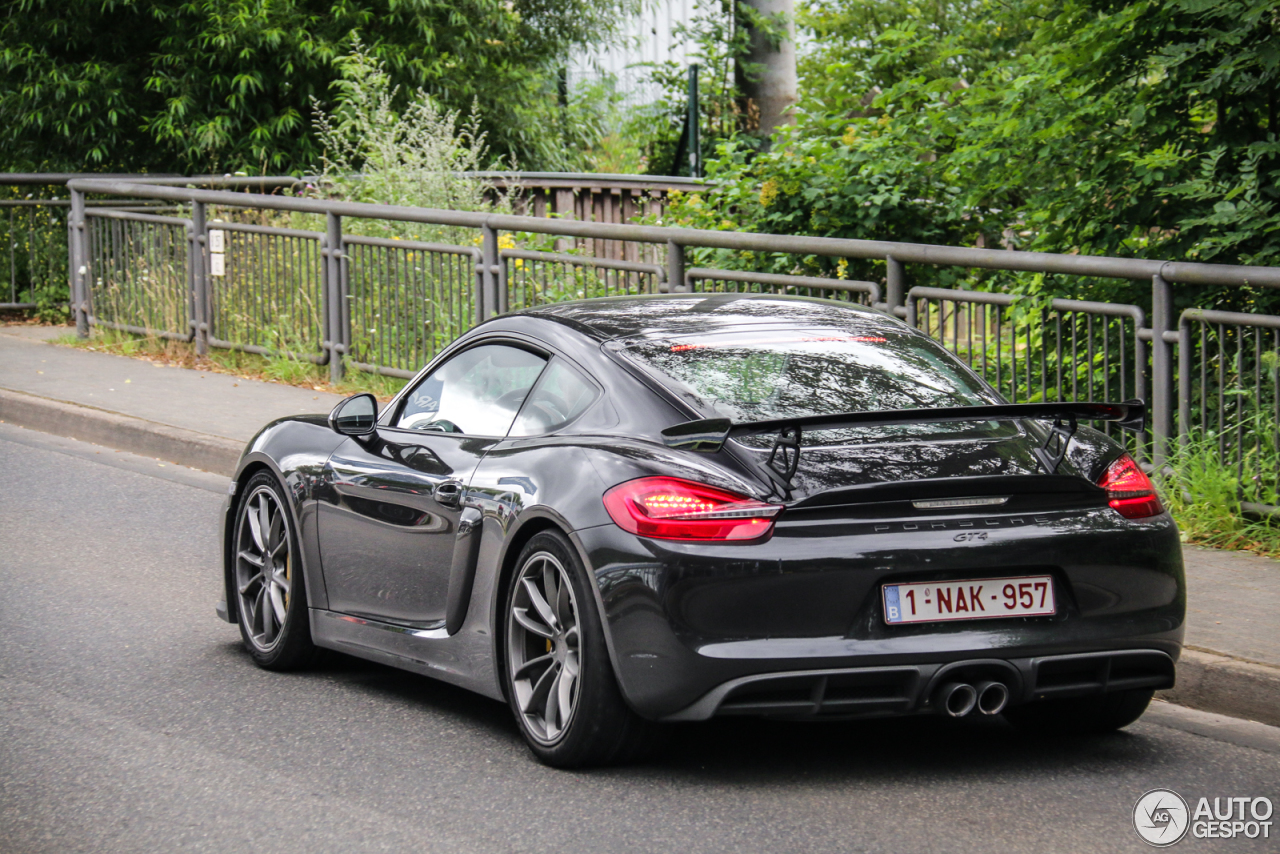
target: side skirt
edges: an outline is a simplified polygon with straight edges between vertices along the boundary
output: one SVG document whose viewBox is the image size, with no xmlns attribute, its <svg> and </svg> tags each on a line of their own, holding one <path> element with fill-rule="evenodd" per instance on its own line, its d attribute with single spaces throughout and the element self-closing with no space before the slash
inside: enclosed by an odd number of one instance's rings
<svg viewBox="0 0 1280 854">
<path fill-rule="evenodd" d="M 490 644 L 487 637 L 465 631 L 450 636 L 442 623 L 437 627 L 411 627 L 320 609 L 310 609 L 312 640 L 319 646 L 441 680 L 501 701 L 504 697 L 498 683 Z"/>
</svg>

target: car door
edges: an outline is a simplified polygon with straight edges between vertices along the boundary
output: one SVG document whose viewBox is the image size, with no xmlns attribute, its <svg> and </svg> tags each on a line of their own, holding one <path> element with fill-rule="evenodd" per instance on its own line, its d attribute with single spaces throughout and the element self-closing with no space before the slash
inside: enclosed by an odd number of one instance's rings
<svg viewBox="0 0 1280 854">
<path fill-rule="evenodd" d="M 472 474 L 487 450 L 506 435 L 521 405 L 546 365 L 546 356 L 509 343 L 479 343 L 452 356 L 410 390 L 371 436 L 349 438 L 332 454 L 326 466 L 327 496 L 320 504 L 318 531 L 326 589 L 331 610 L 415 626 L 438 625 L 445 617 L 453 547 Z"/>
</svg>

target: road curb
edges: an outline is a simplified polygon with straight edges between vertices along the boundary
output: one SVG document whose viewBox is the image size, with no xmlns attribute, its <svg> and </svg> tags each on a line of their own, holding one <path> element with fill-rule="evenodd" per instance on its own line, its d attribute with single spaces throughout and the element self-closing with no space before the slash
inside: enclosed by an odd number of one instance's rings
<svg viewBox="0 0 1280 854">
<path fill-rule="evenodd" d="M 244 445 L 237 441 L 81 405 L 7 389 L 0 389 L 0 420 L 31 429 L 88 442 L 217 474 L 232 476 Z"/>
<path fill-rule="evenodd" d="M 1184 649 L 1177 667 L 1177 686 L 1157 694 L 1161 699 L 1181 705 L 1280 727 L 1280 668 L 1273 667 L 1194 649 Z"/>
</svg>

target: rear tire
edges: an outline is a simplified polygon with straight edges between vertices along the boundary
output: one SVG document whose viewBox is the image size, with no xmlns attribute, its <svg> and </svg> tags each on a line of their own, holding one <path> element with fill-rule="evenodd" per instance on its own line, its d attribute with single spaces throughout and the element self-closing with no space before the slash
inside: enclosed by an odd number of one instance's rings
<svg viewBox="0 0 1280 854">
<path fill-rule="evenodd" d="M 237 513 L 234 535 L 233 572 L 239 626 L 244 644 L 257 665 L 269 670 L 286 671 L 303 667 L 313 659 L 316 650 L 310 635 L 308 605 L 296 534 L 283 491 L 272 473 L 262 472 L 248 480 Z"/>
<path fill-rule="evenodd" d="M 1051 736 L 1056 735 L 1098 734 L 1115 731 L 1135 722 L 1145 711 L 1153 696 L 1153 690 L 1132 690 L 1087 697 L 1038 701 L 1007 708 L 1003 714 L 1019 730 L 1032 734 Z"/>
<path fill-rule="evenodd" d="M 546 531 L 536 534 L 521 551 L 507 592 L 504 614 L 504 687 L 519 728 L 534 755 L 543 763 L 556 768 L 576 768 L 626 763 L 646 753 L 653 744 L 659 727 L 635 714 L 623 699 L 610 661 L 597 608 L 587 575 L 569 541 L 560 532 Z"/>
</svg>

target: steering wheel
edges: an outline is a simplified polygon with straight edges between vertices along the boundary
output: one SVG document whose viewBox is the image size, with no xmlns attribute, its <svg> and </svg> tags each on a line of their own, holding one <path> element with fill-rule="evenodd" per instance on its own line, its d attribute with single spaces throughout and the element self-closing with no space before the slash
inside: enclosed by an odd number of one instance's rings
<svg viewBox="0 0 1280 854">
<path fill-rule="evenodd" d="M 529 404 L 536 405 L 553 412 L 557 415 L 557 421 L 562 421 L 567 419 L 570 408 L 569 404 L 561 397 L 547 390 L 540 390 L 535 398 Z"/>
<path fill-rule="evenodd" d="M 538 401 L 532 401 L 524 408 L 524 413 L 537 423 L 536 432 L 545 432 L 549 430 L 554 426 L 561 423 L 565 420 L 564 416 L 558 413 L 550 406 Z"/>
<path fill-rule="evenodd" d="M 560 397 L 550 392 L 541 391 L 527 402 L 522 411 L 539 423 L 538 432 L 544 432 L 568 420 L 569 407 Z"/>
<path fill-rule="evenodd" d="M 415 429 L 431 432 L 454 433 L 462 433 L 463 431 L 454 423 L 446 419 L 439 419 L 428 423 Z"/>
<path fill-rule="evenodd" d="M 503 408 L 518 409 L 523 401 L 528 392 L 528 389 L 516 389 L 502 395 L 495 400 L 495 405 Z"/>
</svg>

